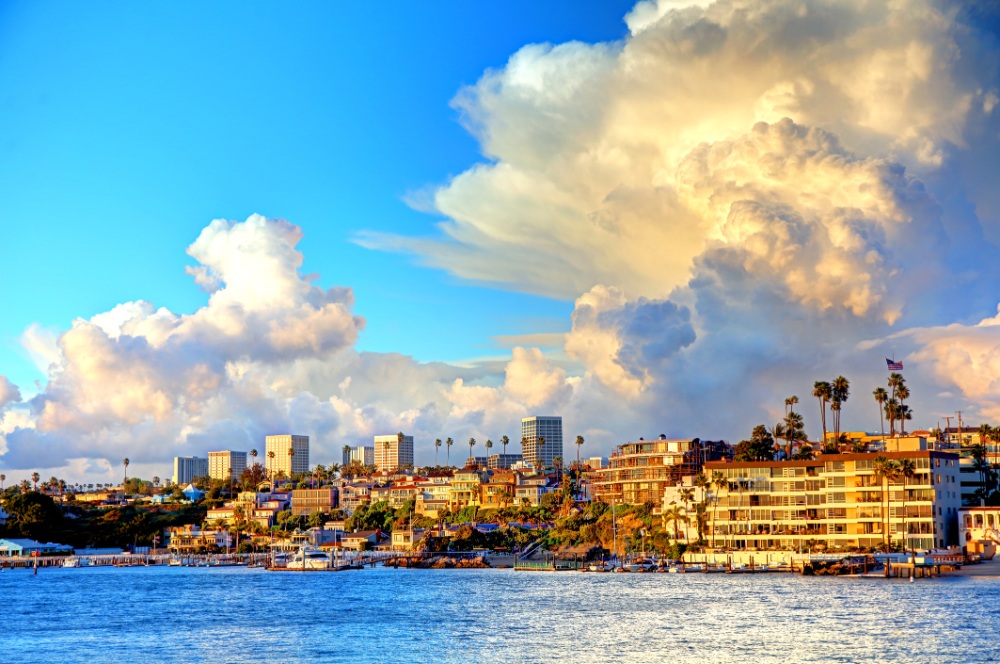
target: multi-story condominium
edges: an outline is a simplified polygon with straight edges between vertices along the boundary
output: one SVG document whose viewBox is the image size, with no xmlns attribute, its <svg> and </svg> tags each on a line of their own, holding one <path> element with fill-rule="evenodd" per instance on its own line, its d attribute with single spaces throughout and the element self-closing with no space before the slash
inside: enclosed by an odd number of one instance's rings
<svg viewBox="0 0 1000 664">
<path fill-rule="evenodd" d="M 464 468 L 477 468 L 486 469 L 488 466 L 489 458 L 485 456 L 471 456 L 465 460 Z"/>
<path fill-rule="evenodd" d="M 190 456 L 188 457 L 174 457 L 174 468 L 172 478 L 173 484 L 189 484 L 196 478 L 208 475 L 208 459 Z"/>
<path fill-rule="evenodd" d="M 456 512 L 466 507 L 480 504 L 480 486 L 486 473 L 472 469 L 470 470 L 460 470 L 455 472 L 451 483 L 449 499 L 450 503 L 449 507 L 451 512 Z"/>
<path fill-rule="evenodd" d="M 898 548 L 929 549 L 958 544 L 958 511 L 961 505 L 958 454 L 933 451 L 883 452 L 884 458 L 897 461 L 908 459 L 915 465 L 913 477 L 893 476 L 887 480 L 879 475 L 876 453 L 820 455 L 817 460 L 766 462 L 712 462 L 705 464 L 705 473 L 722 481 L 709 504 L 708 541 L 731 548 L 792 549 L 804 544 L 832 549 L 880 548 L 885 541 Z"/>
<path fill-rule="evenodd" d="M 208 453 L 208 473 L 211 478 L 221 480 L 227 481 L 238 478 L 247 465 L 247 453 L 234 451 L 218 451 Z"/>
<path fill-rule="evenodd" d="M 563 439 L 562 418 L 558 416 L 533 416 L 522 419 L 521 423 L 523 460 L 531 467 L 536 467 L 546 468 L 553 467 L 555 457 L 563 458 Z"/>
<path fill-rule="evenodd" d="M 315 512 L 330 512 L 334 507 L 336 495 L 334 487 L 323 487 L 316 489 L 296 489 L 291 492 L 291 509 L 294 516 L 309 515 Z"/>
<path fill-rule="evenodd" d="M 487 466 L 490 470 L 507 469 L 511 468 L 514 465 L 523 461 L 523 455 L 507 454 L 493 454 L 488 457 Z"/>
<path fill-rule="evenodd" d="M 372 446 L 356 446 L 343 453 L 343 465 L 357 464 L 363 466 L 375 465 L 375 448 Z"/>
<path fill-rule="evenodd" d="M 581 459 L 581 464 L 594 470 L 603 469 L 607 464 L 607 460 L 603 457 L 598 456 L 596 457 L 590 457 Z"/>
<path fill-rule="evenodd" d="M 309 436 L 284 434 L 280 435 L 265 436 L 265 467 L 270 477 L 277 477 L 280 473 L 289 478 L 298 473 L 307 473 L 310 467 L 309 452 Z"/>
<path fill-rule="evenodd" d="M 684 477 L 698 475 L 706 461 L 729 458 L 732 453 L 731 448 L 722 441 L 702 441 L 698 439 L 667 439 L 664 435 L 655 440 L 640 440 L 619 445 L 609 458 L 608 466 L 591 472 L 593 499 L 611 504 L 633 504 L 652 503 L 654 513 L 660 514 L 665 488 L 681 483 Z"/>
<path fill-rule="evenodd" d="M 414 442 L 413 437 L 400 434 L 374 436 L 374 464 L 378 471 L 392 471 L 406 467 L 412 467 L 414 462 L 413 449 Z"/>
</svg>

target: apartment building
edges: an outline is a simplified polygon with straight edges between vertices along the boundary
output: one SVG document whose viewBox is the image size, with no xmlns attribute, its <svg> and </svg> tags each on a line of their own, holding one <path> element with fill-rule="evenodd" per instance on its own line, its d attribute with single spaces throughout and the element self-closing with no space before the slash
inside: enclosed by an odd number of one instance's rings
<svg viewBox="0 0 1000 664">
<path fill-rule="evenodd" d="M 563 437 L 562 418 L 558 416 L 533 416 L 522 419 L 521 425 L 522 439 L 522 454 L 524 462 L 530 467 L 541 468 L 552 468 L 556 457 L 563 458 Z"/>
<path fill-rule="evenodd" d="M 172 478 L 173 484 L 189 484 L 196 478 L 203 477 L 209 474 L 208 463 L 208 459 L 191 456 L 174 457 L 174 466 Z"/>
<path fill-rule="evenodd" d="M 237 479 L 247 466 L 247 453 L 234 451 L 217 451 L 208 453 L 208 475 L 213 479 L 228 481 Z"/>
<path fill-rule="evenodd" d="M 654 440 L 643 440 L 626 443 L 617 447 L 610 457 L 607 467 L 594 470 L 590 475 L 593 499 L 611 504 L 633 504 L 652 503 L 654 513 L 660 513 L 665 488 L 682 483 L 683 478 L 698 475 L 706 461 L 716 461 L 732 457 L 732 449 L 723 441 L 702 441 L 698 439 L 667 439 L 664 435 Z"/>
<path fill-rule="evenodd" d="M 393 471 L 399 469 L 413 466 L 414 460 L 414 437 L 400 434 L 374 436 L 374 463 L 378 471 Z"/>
<path fill-rule="evenodd" d="M 357 464 L 363 466 L 375 465 L 375 450 L 374 446 L 356 446 L 358 447 L 348 448 L 343 454 L 343 465 Z"/>
<path fill-rule="evenodd" d="M 279 435 L 265 436 L 265 467 L 269 477 L 277 477 L 280 473 L 285 477 L 290 478 L 296 474 L 308 472 L 310 467 L 309 452 L 309 436 L 283 434 Z"/>
<path fill-rule="evenodd" d="M 834 550 L 882 547 L 884 540 L 896 548 L 921 549 L 941 548 L 958 544 L 958 511 L 961 505 L 958 455 L 942 451 L 884 452 L 884 458 L 898 461 L 909 458 L 915 467 L 914 477 L 882 479 L 877 473 L 876 453 L 820 455 L 817 460 L 765 462 L 706 462 L 706 474 L 720 473 L 725 484 L 712 490 L 706 536 L 714 545 L 740 549 L 793 549 L 806 545 Z"/>
</svg>

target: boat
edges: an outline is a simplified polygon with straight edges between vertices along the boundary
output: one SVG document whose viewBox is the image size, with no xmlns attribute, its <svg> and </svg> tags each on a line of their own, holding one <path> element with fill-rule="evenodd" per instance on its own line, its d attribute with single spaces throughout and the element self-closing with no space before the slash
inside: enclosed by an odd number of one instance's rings
<svg viewBox="0 0 1000 664">
<path fill-rule="evenodd" d="M 331 565 L 330 555 L 326 552 L 318 548 L 311 546 L 304 546 L 298 550 L 287 564 L 287 569 L 297 569 L 301 570 L 318 569 L 329 569 Z"/>
<path fill-rule="evenodd" d="M 180 557 L 172 556 L 168 562 L 168 566 L 182 566 L 183 562 Z"/>
<path fill-rule="evenodd" d="M 81 559 L 75 556 L 71 556 L 63 560 L 62 567 L 67 568 L 77 568 L 81 567 Z"/>
</svg>

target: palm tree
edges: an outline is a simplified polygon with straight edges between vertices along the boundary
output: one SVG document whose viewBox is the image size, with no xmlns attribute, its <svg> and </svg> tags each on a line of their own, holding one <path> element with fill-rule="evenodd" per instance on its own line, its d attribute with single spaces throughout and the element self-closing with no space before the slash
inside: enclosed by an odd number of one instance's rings
<svg viewBox="0 0 1000 664">
<path fill-rule="evenodd" d="M 585 441 L 583 435 L 578 435 L 575 440 L 575 444 L 577 448 L 577 471 L 579 474 L 580 468 L 580 450 Z"/>
<path fill-rule="evenodd" d="M 906 552 L 907 535 L 906 516 L 907 480 L 911 480 L 915 477 L 916 471 L 916 465 L 912 459 L 900 459 L 897 464 L 897 471 L 898 477 L 902 479 L 903 485 L 902 525 L 903 535 L 903 551 Z"/>
<path fill-rule="evenodd" d="M 6 479 L 6 475 L 4 474 L 0 474 L 0 492 L 4 491 L 3 490 L 3 483 Z"/>
<path fill-rule="evenodd" d="M 826 405 L 829 401 L 832 395 L 832 388 L 829 382 L 823 381 L 815 381 L 812 395 L 818 399 L 821 410 L 821 419 L 823 434 L 823 438 L 822 445 L 826 445 L 827 422 L 826 417 Z"/>
<path fill-rule="evenodd" d="M 995 466 L 999 457 L 1000 459 L 1000 426 L 991 428 L 990 434 L 990 438 L 994 443 L 994 464 Z"/>
<path fill-rule="evenodd" d="M 435 454 L 435 466 L 438 467 L 438 453 L 439 449 L 442 445 L 442 439 L 438 438 L 434 440 Z"/>
<path fill-rule="evenodd" d="M 788 445 L 790 451 L 798 441 L 805 439 L 804 425 L 802 416 L 794 411 L 789 411 L 784 420 L 784 432 Z"/>
<path fill-rule="evenodd" d="M 776 449 L 781 449 L 777 442 L 786 438 L 786 429 L 784 424 L 779 422 L 774 425 L 770 432 L 775 441 Z M 785 460 L 789 460 L 791 455 L 790 452 L 790 444 L 785 451 Z"/>
<path fill-rule="evenodd" d="M 872 395 L 879 406 L 881 432 L 883 449 L 885 448 L 884 431 L 884 405 L 888 398 L 888 394 L 884 388 L 880 387 L 874 389 Z"/>
<path fill-rule="evenodd" d="M 500 440 L 503 450 L 503 454 L 505 458 L 504 462 L 506 463 L 506 448 L 510 441 L 506 435 L 503 435 Z"/>
<path fill-rule="evenodd" d="M 675 541 L 679 539 L 678 524 L 682 522 L 687 523 L 689 520 L 686 514 L 685 510 L 676 505 L 673 505 L 663 513 L 664 524 L 673 523 L 674 537 Z"/>
<path fill-rule="evenodd" d="M 794 405 L 798 403 L 799 401 L 798 397 L 795 395 L 792 396 L 785 399 L 785 408 L 786 414 L 793 409 Z"/>
<path fill-rule="evenodd" d="M 841 375 L 834 379 L 831 384 L 832 394 L 832 400 L 831 409 L 834 413 L 835 437 L 839 446 L 840 443 L 840 417 L 843 403 L 847 402 L 849 395 L 849 381 Z"/>
<path fill-rule="evenodd" d="M 289 464 L 288 479 L 290 480 L 294 477 L 293 468 L 292 470 L 294 455 L 295 457 L 295 451 L 293 447 L 289 447 L 288 452 Z"/>
<path fill-rule="evenodd" d="M 716 548 L 716 520 L 721 489 L 724 487 L 728 488 L 729 483 L 726 474 L 721 471 L 716 470 L 712 472 L 710 483 L 716 488 L 713 504 L 712 529 L 713 533 L 712 546 Z"/>
<path fill-rule="evenodd" d="M 475 446 L 476 442 L 475 438 L 470 437 L 468 444 L 469 444 L 470 452 L 470 459 L 472 459 L 473 455 L 473 447 Z M 475 463 L 474 460 L 473 463 Z"/>
<path fill-rule="evenodd" d="M 383 450 L 382 469 L 383 471 L 387 469 L 389 464 L 388 460 L 389 458 L 389 452 L 391 444 L 389 441 L 383 441 Z"/>
<path fill-rule="evenodd" d="M 274 463 L 276 455 L 274 451 L 272 450 L 267 452 L 267 455 L 269 462 L 268 464 L 270 472 L 271 489 L 274 489 L 273 483 L 274 477 Z"/>
<path fill-rule="evenodd" d="M 485 442 L 485 447 L 487 451 L 487 459 L 490 455 L 490 451 L 494 444 L 491 439 L 487 439 L 486 444 Z"/>
<path fill-rule="evenodd" d="M 124 486 L 127 482 L 127 469 L 131 461 L 126 457 L 122 461 L 124 468 L 123 492 L 123 494 L 125 489 Z"/>
<path fill-rule="evenodd" d="M 896 397 L 899 401 L 901 414 L 900 420 L 901 428 L 901 435 L 906 435 L 905 426 L 905 421 L 913 418 L 909 408 L 905 403 L 905 401 L 910 395 L 910 391 L 903 381 L 899 385 L 896 389 Z"/>
<path fill-rule="evenodd" d="M 32 481 L 34 485 L 34 490 L 37 491 L 38 489 L 37 485 L 40 479 L 40 475 L 38 472 L 34 472 L 31 477 Z"/>
<path fill-rule="evenodd" d="M 542 452 L 545 441 L 544 437 L 539 436 L 536 440 L 537 450 L 537 462 L 540 468 L 544 468 L 544 462 Z"/>
<path fill-rule="evenodd" d="M 877 455 L 873 461 L 872 466 L 874 477 L 879 483 L 883 491 L 883 501 L 885 509 L 882 515 L 883 527 L 883 538 L 886 551 L 889 551 L 889 542 L 888 535 L 889 521 L 888 517 L 889 507 L 889 501 L 888 490 L 889 480 L 895 477 L 897 467 L 895 462 L 882 455 Z"/>
<path fill-rule="evenodd" d="M 685 514 L 689 514 L 689 504 L 693 501 L 694 497 L 694 488 L 681 488 L 678 493 L 680 499 L 684 505 L 684 510 Z M 688 539 L 687 537 L 684 539 Z"/>
<path fill-rule="evenodd" d="M 562 479 L 562 471 L 561 473 L 563 459 L 559 456 L 553 458 L 553 465 L 556 471 L 557 475 L 557 484 L 561 485 Z"/>
<path fill-rule="evenodd" d="M 902 375 L 898 373 L 891 373 L 886 384 L 890 389 L 890 400 L 887 404 L 887 409 L 891 403 L 894 407 L 890 411 L 887 411 L 890 421 L 890 431 L 891 435 L 895 435 L 894 423 L 898 413 L 899 397 L 899 389 L 905 386 L 905 381 Z"/>
<path fill-rule="evenodd" d="M 447 464 L 450 469 L 450 448 L 453 444 L 453 439 L 449 437 L 445 440 L 446 450 L 446 454 Z"/>
</svg>

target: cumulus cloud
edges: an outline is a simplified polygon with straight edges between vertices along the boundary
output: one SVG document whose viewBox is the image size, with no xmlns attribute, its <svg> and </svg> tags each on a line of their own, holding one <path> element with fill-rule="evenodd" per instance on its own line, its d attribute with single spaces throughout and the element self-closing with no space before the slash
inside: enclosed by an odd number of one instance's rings
<svg viewBox="0 0 1000 664">
<path fill-rule="evenodd" d="M 321 288 L 299 273 L 301 229 L 280 220 L 214 221 L 189 248 L 194 284 L 211 294 L 206 306 L 183 315 L 140 301 L 120 305 L 58 334 L 33 326 L 22 341 L 50 377 L 47 389 L 27 402 L 11 401 L 2 412 L 0 447 L 5 462 L 25 463 L 42 448 L 58 459 L 81 459 L 87 449 L 111 458 L 129 445 L 160 455 L 203 452 L 207 444 L 258 444 L 263 433 L 303 425 L 323 437 L 322 452 L 401 428 L 423 438 L 500 438 L 526 413 L 559 413 L 601 453 L 622 439 L 660 434 L 737 438 L 782 416 L 785 397 L 797 393 L 813 434 L 819 423 L 806 404 L 813 381 L 845 374 L 854 385 L 844 424 L 874 430 L 879 419 L 869 391 L 884 382 L 884 356 L 906 358 L 914 411 L 923 426 L 953 409 L 1000 417 L 1000 390 L 989 376 L 995 375 L 1000 190 L 995 186 L 1000 78 L 995 35 L 985 34 L 967 7 L 947 2 L 874 3 L 863 0 L 641 0 L 625 18 L 630 32 L 619 42 L 527 45 L 454 98 L 463 124 L 479 140 L 485 159 L 431 192 L 429 209 L 441 218 L 433 236 L 403 237 L 368 230 L 356 239 L 367 247 L 404 252 L 464 279 L 576 302 L 561 354 L 525 346 L 561 342 L 558 335 L 505 340 L 511 356 L 458 366 L 353 349 L 365 322 L 351 314 L 353 298 L 349 288 Z"/>
</svg>

